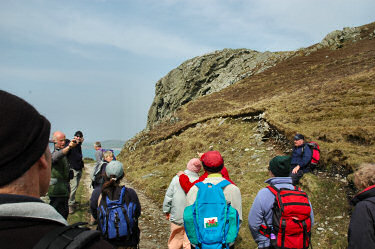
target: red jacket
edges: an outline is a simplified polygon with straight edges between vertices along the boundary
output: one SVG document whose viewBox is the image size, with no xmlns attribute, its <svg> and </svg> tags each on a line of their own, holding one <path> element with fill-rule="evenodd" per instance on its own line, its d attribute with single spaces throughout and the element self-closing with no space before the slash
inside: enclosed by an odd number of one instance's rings
<svg viewBox="0 0 375 249">
<path fill-rule="evenodd" d="M 196 181 L 192 182 L 190 182 L 189 177 L 184 174 L 182 174 L 179 178 L 179 182 L 185 193 L 188 193 L 191 187 L 195 185 L 198 182 L 200 182 L 207 178 L 208 174 L 206 171 L 202 176 L 199 177 Z M 235 184 L 229 177 L 228 171 L 227 170 L 224 166 L 220 173 L 221 173 L 223 177 L 231 183 L 235 185 Z"/>
</svg>

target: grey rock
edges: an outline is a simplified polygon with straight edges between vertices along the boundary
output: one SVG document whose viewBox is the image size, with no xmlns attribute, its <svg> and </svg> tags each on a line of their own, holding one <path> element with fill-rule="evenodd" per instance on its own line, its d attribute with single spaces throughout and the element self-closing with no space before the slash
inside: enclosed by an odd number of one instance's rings
<svg viewBox="0 0 375 249">
<path fill-rule="evenodd" d="M 171 71 L 156 83 L 155 92 L 155 97 L 148 113 L 147 129 L 151 129 L 156 124 L 161 121 L 172 117 L 177 109 L 183 105 L 199 97 L 219 91 L 243 79 L 259 73 L 294 55 L 296 52 L 260 52 L 248 49 L 224 49 L 190 59 Z M 176 122 L 173 118 L 170 122 Z"/>
</svg>

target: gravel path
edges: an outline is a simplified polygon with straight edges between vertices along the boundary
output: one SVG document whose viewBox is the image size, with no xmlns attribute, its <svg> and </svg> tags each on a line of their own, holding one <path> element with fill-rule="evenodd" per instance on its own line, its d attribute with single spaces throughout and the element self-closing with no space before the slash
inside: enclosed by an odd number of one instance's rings
<svg viewBox="0 0 375 249">
<path fill-rule="evenodd" d="M 169 221 L 166 220 L 162 211 L 159 207 L 148 198 L 139 190 L 134 188 L 124 179 L 121 183 L 128 187 L 133 188 L 137 194 L 141 204 L 142 212 L 139 221 L 139 226 L 141 231 L 140 248 L 143 249 L 162 249 L 167 248 L 167 242 L 169 235 Z M 85 164 L 85 168 L 89 170 L 86 170 L 83 175 L 81 180 L 81 184 L 83 183 L 86 190 L 85 193 L 86 193 L 85 198 L 89 199 L 93 190 L 90 186 L 91 182 L 89 174 L 90 171 L 95 165 L 93 162 L 89 164 Z M 96 229 L 96 226 L 93 226 L 92 229 Z M 89 220 L 89 216 L 87 219 Z"/>
</svg>

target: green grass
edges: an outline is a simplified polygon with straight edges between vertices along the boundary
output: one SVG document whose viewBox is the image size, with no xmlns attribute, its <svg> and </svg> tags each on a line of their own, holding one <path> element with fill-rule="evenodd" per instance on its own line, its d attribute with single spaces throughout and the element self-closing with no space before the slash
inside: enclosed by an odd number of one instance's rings
<svg viewBox="0 0 375 249">
<path fill-rule="evenodd" d="M 73 224 L 79 222 L 88 222 L 90 217 L 89 198 L 88 194 L 83 183 L 83 177 L 82 177 L 76 193 L 76 200 L 78 204 L 76 209 L 74 213 L 69 215 L 67 220 L 69 224 Z M 84 169 L 82 174 L 86 173 Z"/>
</svg>

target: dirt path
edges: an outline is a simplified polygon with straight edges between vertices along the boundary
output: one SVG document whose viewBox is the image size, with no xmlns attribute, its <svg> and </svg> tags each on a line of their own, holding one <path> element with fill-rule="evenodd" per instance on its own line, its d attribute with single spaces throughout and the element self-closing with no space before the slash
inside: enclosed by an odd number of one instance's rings
<svg viewBox="0 0 375 249">
<path fill-rule="evenodd" d="M 140 191 L 134 188 L 124 179 L 121 183 L 128 187 L 133 188 L 136 192 L 139 198 L 141 205 L 142 212 L 139 221 L 140 231 L 141 229 L 140 248 L 143 249 L 162 249 L 167 248 L 167 242 L 169 235 L 169 222 L 165 220 L 164 215 L 158 205 L 154 203 L 149 199 Z M 85 164 L 86 171 L 84 171 L 81 181 L 84 185 L 85 191 L 84 190 L 86 200 L 90 200 L 89 199 L 93 190 L 91 186 L 90 174 L 90 170 L 95 166 L 94 162 L 89 164 Z M 96 229 L 96 226 L 93 226 L 92 229 Z M 86 219 L 89 220 L 89 215 Z"/>
</svg>

